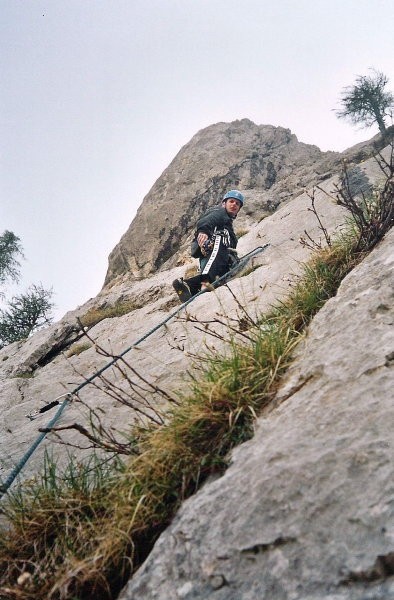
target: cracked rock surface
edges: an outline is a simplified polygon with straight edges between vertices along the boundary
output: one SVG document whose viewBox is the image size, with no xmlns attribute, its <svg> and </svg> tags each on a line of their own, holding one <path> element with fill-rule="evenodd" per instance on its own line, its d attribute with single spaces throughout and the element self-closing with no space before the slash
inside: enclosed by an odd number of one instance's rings
<svg viewBox="0 0 394 600">
<path fill-rule="evenodd" d="M 171 525 L 161 536 L 146 563 L 135 575 L 121 595 L 121 599 L 170 600 L 386 600 L 394 597 L 394 463 L 393 440 L 394 412 L 393 402 L 394 344 L 394 235 L 394 230 L 343 282 L 336 297 L 329 300 L 314 320 L 292 368 L 277 397 L 276 408 L 259 419 L 255 437 L 234 451 L 231 466 L 222 477 L 205 485 L 202 490 L 184 504 Z"/>
<path fill-rule="evenodd" d="M 140 598 L 164 600 L 217 598 L 221 600 L 379 600 L 394 597 L 392 578 L 394 541 L 392 452 L 393 324 L 393 237 L 392 233 L 343 283 L 337 297 L 329 301 L 313 323 L 302 351 L 282 388 L 275 409 L 259 421 L 255 439 L 234 452 L 232 465 L 226 474 L 186 502 L 172 526 L 163 534 L 150 558 L 131 581 L 121 600 Z M 17 342 L 0 350 L 0 481 L 9 475 L 53 415 L 50 409 L 32 422 L 26 416 L 70 392 L 109 362 L 89 344 L 83 349 L 77 319 L 93 311 L 131 302 L 131 312 L 96 322 L 88 331 L 94 341 L 118 355 L 165 319 L 178 304 L 170 281 L 185 274 L 192 261 L 186 257 L 190 229 L 200 208 L 217 201 L 221 186 L 239 183 L 249 200 L 238 226 L 246 228 L 238 246 L 241 256 L 268 242 L 270 247 L 249 262 L 250 270 L 214 292 L 200 296 L 187 309 L 191 317 L 203 315 L 208 319 L 238 313 L 233 294 L 254 316 L 266 311 L 287 292 L 311 252 L 298 241 L 306 232 L 318 240 L 322 233 L 310 208 L 311 185 L 319 184 L 315 205 L 330 235 L 340 230 L 346 215 L 327 195 L 338 180 L 340 155 L 321 152 L 315 147 L 300 144 L 289 131 L 244 121 L 218 125 L 198 133 L 157 181 L 138 218 L 112 254 L 106 285 L 98 296 L 24 342 Z M 171 394 L 186 384 L 185 375 L 192 367 L 192 356 L 204 350 L 208 339 L 182 314 L 126 355 L 136 371 Z M 104 425 L 122 435 L 134 418 L 133 411 L 89 384 L 65 410 L 58 424 L 88 424 L 90 407 L 100 412 Z M 371 143 L 364 143 L 344 153 L 352 167 L 352 185 L 361 192 L 383 178 L 371 154 Z M 67 462 L 67 448 L 48 435 L 21 472 L 21 480 L 42 471 L 45 449 Z M 127 385 L 117 370 L 105 371 L 116 385 Z M 80 438 L 68 431 L 62 440 L 77 443 Z M 216 142 L 224 148 L 212 162 Z M 209 346 L 219 350 L 220 342 L 209 337 Z M 136 257 L 130 240 L 137 243 Z M 174 197 L 178 212 L 172 211 Z"/>
<path fill-rule="evenodd" d="M 179 305 L 170 281 L 184 274 L 185 267 L 177 267 L 136 282 L 125 281 L 107 288 L 85 305 L 67 314 L 62 321 L 38 332 L 25 342 L 17 342 L 0 350 L 0 479 L 5 479 L 39 434 L 39 428 L 44 427 L 54 414 L 56 409 L 44 413 L 34 421 L 29 421 L 25 415 L 45 407 L 61 395 L 71 391 L 110 360 L 97 353 L 92 345 L 81 353 L 70 356 L 71 347 L 87 341 L 80 338 L 76 317 L 84 315 L 91 309 L 115 305 L 120 301 L 131 301 L 135 308 L 123 316 L 104 319 L 89 329 L 89 333 L 95 341 L 115 354 L 120 353 L 155 327 Z M 316 239 L 320 234 L 317 220 L 309 209 L 311 199 L 304 193 L 266 219 L 254 224 L 239 241 L 240 256 L 269 241 L 270 246 L 247 265 L 256 268 L 250 275 L 232 280 L 229 285 L 237 298 L 250 307 L 253 315 L 265 310 L 285 293 L 293 276 L 299 271 L 301 263 L 307 259 L 310 251 L 300 245 L 298 240 L 305 228 Z M 186 386 L 184 374 L 192 366 L 191 354 L 204 350 L 206 338 L 191 322 L 185 321 L 185 313 L 158 330 L 138 347 L 127 354 L 127 359 L 145 378 L 169 392 Z M 80 401 L 73 402 L 62 415 L 58 425 L 65 426 L 75 423 L 84 425 L 89 423 L 88 407 L 100 410 L 103 425 L 114 428 L 116 436 L 120 436 L 133 420 L 134 414 L 130 408 L 112 399 L 93 385 L 87 385 L 79 394 Z M 237 307 L 228 289 L 224 287 L 201 297 L 187 307 L 191 316 L 203 315 L 212 319 L 218 314 L 236 314 Z M 29 476 L 42 469 L 44 451 L 48 448 L 58 458 L 66 459 L 65 448 L 49 435 L 31 458 L 21 477 Z M 334 233 L 345 218 L 343 209 L 328 200 L 324 193 L 319 192 L 315 200 L 329 232 Z M 111 380 L 127 389 L 127 383 L 115 368 L 106 372 Z M 63 441 L 80 444 L 81 438 L 74 430 L 62 433 Z M 218 347 L 221 341 L 210 338 L 208 344 Z M 334 183 L 331 179 L 324 183 L 330 189 Z"/>
</svg>

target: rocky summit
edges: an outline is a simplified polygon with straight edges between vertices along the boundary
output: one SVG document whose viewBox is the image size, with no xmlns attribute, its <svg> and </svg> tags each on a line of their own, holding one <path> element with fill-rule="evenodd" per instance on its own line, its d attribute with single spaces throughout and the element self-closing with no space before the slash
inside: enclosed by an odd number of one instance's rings
<svg viewBox="0 0 394 600">
<path fill-rule="evenodd" d="M 131 408 L 107 394 L 109 380 L 121 389 L 125 384 L 123 373 L 108 363 L 121 352 L 157 403 L 164 399 L 154 391 L 160 388 L 169 394 L 189 387 L 188 371 L 194 368 L 193 357 L 206 350 L 220 351 L 224 340 L 213 338 L 194 322 L 194 318 L 219 319 L 235 317 L 242 305 L 255 317 L 269 310 L 292 287 L 313 249 L 300 238 L 325 242 L 321 226 L 311 208 L 311 197 L 328 236 L 341 232 L 349 213 L 335 202 L 335 186 L 340 181 L 343 158 L 347 161 L 350 189 L 361 196 L 385 179 L 373 154 L 378 147 L 387 158 L 391 150 L 379 136 L 342 153 L 323 153 L 316 147 L 300 143 L 289 130 L 244 120 L 220 123 L 200 131 L 182 149 L 149 192 L 132 224 L 111 254 L 105 284 L 100 293 L 44 330 L 0 350 L 0 477 L 4 482 L 54 415 L 51 403 L 83 385 L 57 421 L 60 426 L 88 424 L 92 409 L 116 437 L 136 418 Z M 345 277 L 337 293 L 316 315 L 271 406 L 256 421 L 255 436 L 232 452 L 229 468 L 222 476 L 208 480 L 197 493 L 185 502 L 172 522 L 159 538 L 149 557 L 120 594 L 121 600 L 140 598 L 148 600 L 384 600 L 394 597 L 394 458 L 393 451 L 394 327 L 393 230 Z M 196 216 L 206 207 L 217 202 L 228 187 L 238 187 L 246 196 L 245 211 L 234 228 L 242 233 L 238 247 L 240 256 L 269 243 L 228 286 L 200 296 L 181 313 L 170 282 L 195 264 L 187 252 Z M 61 460 L 66 460 L 66 448 L 53 436 L 46 436 L 21 471 L 21 480 L 41 471 L 46 448 Z M 81 446 L 79 433 L 71 428 L 62 434 L 63 441 Z M 106 380 L 90 382 L 91 376 L 106 367 Z M 25 415 L 47 407 L 32 421 Z M 84 456 L 88 451 L 78 448 L 77 456 Z"/>
<path fill-rule="evenodd" d="M 247 200 L 243 217 L 239 219 L 241 228 L 253 218 L 261 218 L 273 213 L 280 204 L 290 199 L 314 182 L 322 181 L 339 164 L 340 154 L 331 152 L 322 153 L 316 146 L 300 143 L 288 129 L 266 125 L 257 125 L 247 119 L 228 123 L 218 123 L 200 131 L 183 147 L 146 196 L 129 228 L 110 255 L 105 283 L 109 284 L 117 277 L 122 275 L 144 277 L 160 269 L 165 269 L 178 264 L 186 253 L 197 216 L 208 207 L 217 203 L 228 189 L 239 188 L 246 192 Z"/>
</svg>

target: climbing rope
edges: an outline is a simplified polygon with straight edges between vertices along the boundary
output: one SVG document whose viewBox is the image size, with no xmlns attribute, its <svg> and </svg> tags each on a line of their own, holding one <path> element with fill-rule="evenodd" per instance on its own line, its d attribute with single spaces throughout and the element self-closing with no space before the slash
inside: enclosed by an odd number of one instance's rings
<svg viewBox="0 0 394 600">
<path fill-rule="evenodd" d="M 207 290 L 202 290 L 186 301 L 159 323 L 122 352 L 121 354 L 114 356 L 112 360 L 86 379 L 73 390 L 58 397 L 47 405 L 38 410 L 31 413 L 26 416 L 32 420 L 43 413 L 58 405 L 60 405 L 56 413 L 46 426 L 11 472 L 7 478 L 0 486 L 0 499 L 6 493 L 14 481 L 35 451 L 44 439 L 49 431 L 56 423 L 65 409 L 71 401 L 73 397 L 78 394 L 81 390 L 113 365 L 132 349 L 140 344 L 169 321 L 175 317 L 199 296 L 207 292 Z M 242 269 L 249 260 L 266 249 L 271 244 L 266 244 L 256 248 L 242 257 L 236 265 L 229 271 L 213 283 L 212 287 L 217 288 L 222 283 L 229 279 Z M 64 397 L 63 402 L 59 400 Z"/>
</svg>

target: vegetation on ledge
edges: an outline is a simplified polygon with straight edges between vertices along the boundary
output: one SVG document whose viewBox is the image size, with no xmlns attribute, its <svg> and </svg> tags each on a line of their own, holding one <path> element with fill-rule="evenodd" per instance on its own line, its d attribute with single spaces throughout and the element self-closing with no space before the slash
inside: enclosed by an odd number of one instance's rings
<svg viewBox="0 0 394 600">
<path fill-rule="evenodd" d="M 270 404 L 291 361 L 294 350 L 311 320 L 329 298 L 335 295 L 343 278 L 383 236 L 393 223 L 394 209 L 393 160 L 386 180 L 385 188 L 368 199 L 356 200 L 343 189 L 339 190 L 337 200 L 349 208 L 353 218 L 346 232 L 332 242 L 325 231 L 326 247 L 314 246 L 312 256 L 295 282 L 288 296 L 267 314 L 255 319 L 242 310 L 236 325 L 229 324 L 229 341 L 223 355 L 212 354 L 205 357 L 186 397 L 179 397 L 165 413 L 164 423 L 149 421 L 131 432 L 129 457 L 121 461 L 118 454 L 110 462 L 94 459 L 83 465 L 71 461 L 66 471 L 61 475 L 49 461 L 44 474 L 10 494 L 4 511 L 10 523 L 0 542 L 0 598 L 10 600 L 114 599 L 132 571 L 143 562 L 161 531 L 166 527 L 183 500 L 195 492 L 208 475 L 224 470 L 230 449 L 253 436 L 254 419 Z"/>
</svg>

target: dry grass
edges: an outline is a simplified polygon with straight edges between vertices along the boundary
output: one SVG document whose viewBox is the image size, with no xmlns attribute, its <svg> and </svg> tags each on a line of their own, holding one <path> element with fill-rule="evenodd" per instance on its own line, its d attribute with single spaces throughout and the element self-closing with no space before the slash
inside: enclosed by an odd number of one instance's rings
<svg viewBox="0 0 394 600">
<path fill-rule="evenodd" d="M 0 568 L 4 574 L 2 578 L 9 599 L 16 598 L 25 600 L 78 598 L 82 599 L 113 598 L 130 573 L 144 560 L 159 532 L 163 530 L 183 500 L 194 492 L 209 474 L 225 468 L 229 449 L 252 436 L 254 417 L 271 401 L 305 326 L 327 298 L 335 292 L 343 276 L 353 264 L 348 250 L 334 248 L 314 257 L 288 298 L 248 330 L 249 341 L 243 342 L 232 338 L 223 356 L 212 355 L 205 359 L 202 376 L 192 382 L 190 392 L 167 416 L 167 424 L 138 431 L 138 455 L 103 475 L 100 463 L 95 463 L 91 483 L 83 467 L 71 467 L 73 475 L 60 476 L 54 472 L 42 482 L 36 481 L 25 487 L 18 497 L 11 500 L 8 514 L 14 525 L 0 543 Z M 26 572 L 24 585 L 18 585 L 18 579 Z"/>
<path fill-rule="evenodd" d="M 67 357 L 69 358 L 73 356 L 78 355 L 92 347 L 92 344 L 89 342 L 82 342 L 80 343 L 76 343 L 71 346 L 67 353 Z"/>
<path fill-rule="evenodd" d="M 186 270 L 184 275 L 184 279 L 190 278 L 195 276 L 199 274 L 198 267 L 195 265 L 190 265 Z"/>
<path fill-rule="evenodd" d="M 239 239 L 245 235 L 249 232 L 249 229 L 244 228 L 240 228 L 242 229 L 237 230 L 236 233 L 237 238 Z"/>
<path fill-rule="evenodd" d="M 130 301 L 128 302 L 124 302 L 118 303 L 114 305 L 103 308 L 94 308 L 90 309 L 87 313 L 80 318 L 81 326 L 90 328 L 103 320 L 109 318 L 113 318 L 122 316 L 138 308 L 135 302 Z"/>
<path fill-rule="evenodd" d="M 252 265 L 248 267 L 241 272 L 240 277 L 244 277 L 252 273 L 259 268 L 260 268 L 261 265 L 259 264 L 255 264 L 257 265 Z"/>
<path fill-rule="evenodd" d="M 137 453 L 125 463 L 115 462 L 110 465 L 99 461 L 90 466 L 76 465 L 71 460 L 68 473 L 62 475 L 50 464 L 44 477 L 30 482 L 9 496 L 9 503 L 5 510 L 11 524 L 0 540 L 0 599 L 5 600 L 73 600 L 114 599 L 131 572 L 145 559 L 158 535 L 167 525 L 183 500 L 195 492 L 210 473 L 224 469 L 230 449 L 252 436 L 254 419 L 271 401 L 292 359 L 293 352 L 309 322 L 326 301 L 335 294 L 343 278 L 364 256 L 363 252 L 354 251 L 360 237 L 345 236 L 327 248 L 314 252 L 302 275 L 295 282 L 287 298 L 256 322 L 249 320 L 247 331 L 243 336 L 229 335 L 230 340 L 224 353 L 206 356 L 200 366 L 201 373 L 191 383 L 190 392 L 166 412 L 166 424 L 149 426 L 133 431 Z"/>
</svg>

